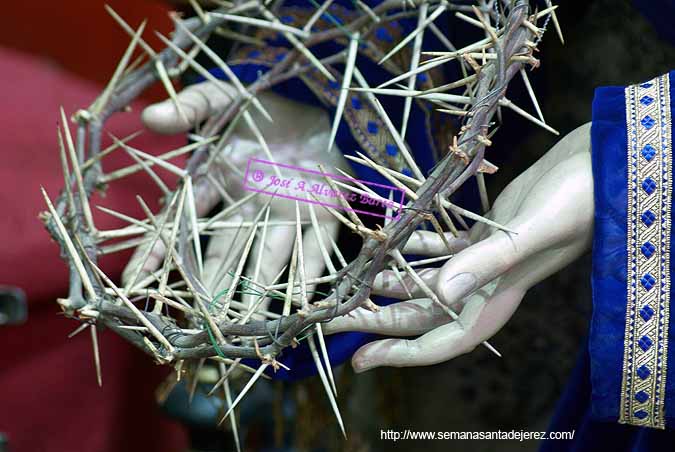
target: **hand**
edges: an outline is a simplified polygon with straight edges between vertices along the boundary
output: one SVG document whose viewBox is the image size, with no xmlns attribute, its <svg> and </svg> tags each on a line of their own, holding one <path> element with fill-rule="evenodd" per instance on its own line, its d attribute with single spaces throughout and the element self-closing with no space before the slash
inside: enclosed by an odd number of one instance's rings
<svg viewBox="0 0 675 452">
<path fill-rule="evenodd" d="M 320 162 L 328 171 L 336 167 L 346 169 L 347 165 L 340 151 L 335 148 L 328 152 L 328 144 L 331 127 L 328 116 L 324 111 L 283 98 L 272 93 L 265 93 L 257 96 L 265 110 L 273 120 L 273 124 L 252 106 L 249 110 L 253 120 L 260 130 L 276 162 L 315 170 Z M 269 160 L 255 135 L 242 119 L 210 169 L 208 178 L 203 178 L 194 188 L 197 216 L 205 216 L 221 201 L 225 207 L 252 193 L 244 189 L 244 172 L 249 158 L 256 157 Z M 186 116 L 179 115 L 171 99 L 148 107 L 142 113 L 143 123 L 152 130 L 165 134 L 184 133 L 211 116 L 223 112 L 229 105 L 236 92 L 235 88 L 224 82 L 217 86 L 209 81 L 188 87 L 177 96 Z M 229 285 L 228 270 L 234 270 L 238 261 L 236 250 L 241 249 L 251 229 L 245 228 L 240 232 L 234 228 L 222 230 L 211 237 L 204 258 L 203 281 L 213 296 Z M 245 275 L 253 276 L 260 247 L 264 246 L 264 258 L 257 281 L 262 284 L 270 284 L 274 278 L 289 261 L 295 241 L 296 229 L 294 225 L 269 227 L 264 244 L 260 243 L 261 229 L 251 251 Z M 148 245 L 138 247 L 122 275 L 124 285 L 139 281 L 162 264 L 166 252 L 163 243 L 158 241 L 147 260 L 143 261 Z M 321 276 L 325 267 L 314 229 L 311 225 L 304 228 L 302 236 L 307 280 Z M 237 209 L 237 213 L 226 220 L 232 222 L 252 221 L 269 200 L 269 195 L 261 194 Z M 295 201 L 277 196 L 270 205 L 270 221 L 296 221 Z M 322 225 L 321 234 L 336 238 L 339 226 L 338 221 L 323 208 L 316 208 L 318 223 Z M 310 221 L 307 205 L 300 202 L 301 221 Z"/>
<path fill-rule="evenodd" d="M 393 336 L 421 336 L 413 340 L 387 339 L 369 343 L 358 350 L 352 358 L 352 366 L 358 373 L 379 366 L 401 367 L 431 365 L 448 360 L 470 351 L 494 335 L 511 317 L 529 288 L 571 263 L 591 247 L 593 220 L 593 183 L 590 153 L 590 123 L 570 133 L 531 167 L 506 187 L 496 200 L 488 217 L 517 233 L 508 233 L 479 222 L 459 237 L 447 236 L 455 255 L 440 268 L 419 270 L 420 276 L 436 293 L 442 304 L 460 313 L 459 322 L 453 321 L 441 307 L 435 304 L 406 276 L 403 280 L 415 299 L 380 308 L 379 313 L 360 308 L 330 322 L 324 329 L 328 334 L 343 331 L 361 331 Z M 449 253 L 436 232 L 415 231 L 405 246 L 404 253 L 439 256 Z M 373 288 L 374 293 L 402 299 L 408 298 L 406 292 L 391 271 L 385 271 L 376 278 Z"/>
</svg>

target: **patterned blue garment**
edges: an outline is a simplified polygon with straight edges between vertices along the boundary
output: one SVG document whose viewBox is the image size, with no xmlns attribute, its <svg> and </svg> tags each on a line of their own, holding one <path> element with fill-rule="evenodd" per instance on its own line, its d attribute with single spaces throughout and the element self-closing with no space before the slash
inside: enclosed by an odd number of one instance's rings
<svg viewBox="0 0 675 452">
<path fill-rule="evenodd" d="M 673 203 L 672 188 L 673 126 L 671 105 L 675 105 L 675 71 L 642 83 L 626 87 L 605 87 L 597 89 L 593 105 L 593 122 L 591 130 L 595 209 L 592 286 L 593 290 L 593 314 L 587 349 L 583 353 L 550 428 L 551 432 L 577 430 L 574 441 L 548 441 L 543 444 L 542 451 L 593 450 L 601 445 L 605 450 L 628 451 L 658 450 L 675 440 L 672 428 L 675 423 L 675 334 L 670 308 L 672 293 L 671 276 L 674 264 L 670 254 Z"/>
</svg>

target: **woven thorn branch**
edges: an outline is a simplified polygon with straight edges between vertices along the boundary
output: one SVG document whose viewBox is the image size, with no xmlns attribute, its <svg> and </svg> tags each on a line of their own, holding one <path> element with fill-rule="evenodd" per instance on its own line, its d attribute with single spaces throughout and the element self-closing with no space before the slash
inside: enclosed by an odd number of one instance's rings
<svg viewBox="0 0 675 452">
<path fill-rule="evenodd" d="M 313 337 L 318 335 L 322 358 L 328 360 L 320 325 L 360 306 L 376 308 L 369 299 L 373 280 L 386 266 L 393 265 L 410 274 L 426 292 L 430 291 L 399 252 L 413 231 L 424 223 L 442 235 L 441 219 L 449 231 L 457 231 L 446 209 L 485 223 L 491 221 L 450 204 L 448 198 L 469 178 L 489 164 L 483 158 L 496 126 L 492 119 L 501 107 L 509 108 L 540 126 L 555 132 L 545 123 L 524 68 L 539 65 L 533 54 L 550 19 L 559 31 L 554 7 L 548 1 L 544 10 L 531 13 L 529 1 L 478 0 L 475 5 L 452 1 L 386 0 L 371 9 L 357 1 L 363 14 L 352 22 L 315 33 L 286 26 L 275 16 L 276 2 L 238 2 L 207 13 L 197 7 L 198 17 L 183 20 L 174 15 L 175 31 L 166 48 L 157 53 L 141 39 L 145 24 L 134 30 L 110 8 L 111 15 L 133 38 L 106 88 L 91 106 L 72 115 L 77 128 L 73 139 L 63 110 L 59 138 L 65 185 L 54 204 L 43 190 L 48 209 L 41 217 L 52 238 L 58 243 L 71 275 L 68 297 L 57 300 L 66 314 L 83 322 L 76 333 L 90 327 L 100 384 L 101 380 L 96 326 L 109 328 L 161 363 L 175 365 L 178 378 L 186 368 L 199 369 L 208 360 L 217 361 L 222 376 L 214 388 L 227 384 L 228 375 L 237 368 L 254 374 L 235 401 L 231 402 L 223 421 L 268 366 L 284 366 L 278 358 L 284 349 L 307 339 L 340 425 L 329 362 L 324 373 Z M 302 255 L 294 257 L 286 284 L 264 285 L 238 271 L 230 275 L 234 281 L 226 294 L 210 294 L 200 277 L 201 255 L 198 244 L 205 234 L 226 226 L 227 215 L 196 219 L 188 206 L 195 206 L 193 187 L 206 177 L 208 166 L 226 144 L 235 124 L 252 108 L 260 108 L 257 96 L 282 82 L 312 70 L 325 71 L 337 63 L 345 63 L 342 78 L 366 94 L 385 124 L 392 124 L 375 95 L 395 95 L 428 103 L 444 112 L 460 116 L 463 124 L 447 154 L 426 177 L 419 170 L 406 143 L 395 130 L 390 130 L 414 175 L 408 176 L 364 156 L 353 161 L 371 167 L 409 195 L 410 201 L 400 208 L 400 217 L 377 230 L 368 229 L 355 213 L 346 216 L 331 212 L 364 240 L 357 258 L 320 279 L 331 284 L 331 291 L 316 302 L 308 303 L 307 288 L 319 281 L 303 281 Z M 247 26 L 267 27 L 282 32 L 293 46 L 285 58 L 248 86 L 238 85 L 238 95 L 226 111 L 205 121 L 197 142 L 156 157 L 132 149 L 122 140 L 102 151 L 101 142 L 106 120 L 124 109 L 149 86 L 161 81 L 180 111 L 171 80 L 190 67 L 200 73 L 205 70 L 193 59 L 197 51 L 208 53 L 207 38 L 234 20 Z M 418 16 L 418 28 L 389 53 L 394 54 L 412 40 L 415 64 L 383 86 L 372 89 L 359 71 L 349 44 L 343 51 L 320 60 L 310 52 L 315 45 L 347 35 L 351 44 L 371 35 L 377 23 L 402 15 Z M 109 212 L 131 224 L 123 229 L 102 231 L 95 226 L 89 201 L 92 193 L 131 173 L 144 170 L 152 177 L 152 165 L 162 166 L 180 177 L 174 192 L 168 194 L 162 211 L 154 215 L 140 199 L 147 218 L 138 220 L 118 212 Z M 151 277 L 120 288 L 98 267 L 98 255 L 127 248 L 150 237 L 153 242 L 162 241 L 168 251 L 163 267 Z M 446 39 L 448 51 L 427 53 L 435 58 L 421 61 L 421 36 L 426 30 L 439 31 L 430 19 L 437 11 L 453 11 L 456 17 L 480 28 L 486 37 L 458 50 Z M 465 77 L 455 82 L 422 92 L 396 85 L 441 64 L 458 64 Z M 530 115 L 505 97 L 510 82 L 520 72 L 539 116 Z M 236 296 L 253 292 L 258 300 L 275 297 L 294 307 L 280 315 L 260 310 L 258 301 L 248 305 L 236 300 Z M 135 156 L 136 165 L 104 174 L 101 162 L 116 148 L 123 148 Z M 261 221 L 262 212 L 248 227 L 250 240 L 269 224 Z M 184 170 L 168 162 L 170 157 L 192 152 Z M 130 60 L 138 46 L 147 60 L 141 67 Z M 135 305 L 138 299 L 153 298 L 153 309 L 141 309 Z M 244 358 L 260 359 L 261 364 L 256 370 L 241 363 Z M 236 251 L 241 264 L 249 257 L 250 245 Z M 135 236 L 123 243 L 111 246 L 108 241 Z M 447 90 L 463 88 L 464 95 L 448 94 Z M 227 210 L 232 215 L 249 197 Z M 217 64 L 228 74 L 227 64 L 216 58 Z M 342 116 L 344 107 L 339 105 L 335 115 Z M 335 249 L 335 243 L 322 243 L 328 249 Z M 177 281 L 169 285 L 169 272 Z M 536 25 L 539 19 L 546 19 L 542 27 Z"/>
</svg>

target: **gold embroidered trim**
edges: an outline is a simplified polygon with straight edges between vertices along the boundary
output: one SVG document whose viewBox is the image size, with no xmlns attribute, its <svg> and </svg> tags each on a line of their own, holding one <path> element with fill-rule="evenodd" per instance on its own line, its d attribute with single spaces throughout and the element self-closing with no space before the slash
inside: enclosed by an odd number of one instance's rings
<svg viewBox="0 0 675 452">
<path fill-rule="evenodd" d="M 672 148 L 669 75 L 665 74 L 648 82 L 627 87 L 625 91 L 628 147 L 628 183 L 627 248 L 628 252 L 627 305 L 625 330 L 621 402 L 619 422 L 662 429 L 665 428 L 665 399 L 670 291 L 670 240 L 672 183 L 671 178 L 671 164 Z"/>
</svg>

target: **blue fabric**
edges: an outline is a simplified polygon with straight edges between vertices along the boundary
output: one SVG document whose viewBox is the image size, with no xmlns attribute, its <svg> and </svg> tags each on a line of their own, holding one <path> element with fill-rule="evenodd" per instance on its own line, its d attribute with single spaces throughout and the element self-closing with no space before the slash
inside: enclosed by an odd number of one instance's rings
<svg viewBox="0 0 675 452">
<path fill-rule="evenodd" d="M 612 421 L 618 420 L 623 368 L 624 344 L 627 298 L 626 284 L 627 278 L 627 138 L 624 87 L 604 87 L 597 89 L 593 104 L 593 122 L 591 130 L 595 209 L 592 286 L 593 290 L 593 314 L 590 331 L 589 346 L 591 360 L 592 412 L 594 419 Z M 666 396 L 665 404 L 667 426 L 675 424 L 675 345 L 669 345 Z M 675 106 L 675 88 L 671 85 L 671 106 Z M 670 343 L 673 339 L 673 321 L 669 326 Z M 670 260 L 671 275 L 675 268 L 675 259 Z M 675 71 L 668 74 L 672 85 Z M 671 300 L 674 293 L 671 286 Z"/>
<path fill-rule="evenodd" d="M 675 443 L 675 430 L 671 429 L 661 430 L 639 427 L 611 422 L 595 421 L 591 412 L 591 360 L 587 341 L 585 340 L 573 371 L 566 387 L 556 407 L 555 413 L 548 428 L 548 432 L 575 432 L 573 440 L 544 440 L 540 446 L 540 452 L 593 452 L 600 451 L 623 452 L 647 452 L 672 450 Z"/>
<path fill-rule="evenodd" d="M 593 308 L 589 344 L 591 360 L 591 374 L 594 414 L 598 419 L 617 420 L 622 378 L 625 320 L 627 300 L 626 284 L 627 266 L 627 157 L 627 138 L 624 91 L 624 87 L 603 87 L 597 89 L 593 103 L 593 120 L 591 133 L 594 186 L 595 215 L 593 249 L 593 272 L 592 276 Z"/>
<path fill-rule="evenodd" d="M 435 165 L 429 134 L 424 132 L 427 128 L 426 117 L 421 108 L 414 101 L 410 115 L 406 140 L 418 166 L 425 174 Z M 325 108 L 331 116 L 331 124 L 334 116 L 334 109 L 326 107 L 300 79 L 294 78 L 271 88 L 274 92 L 297 101 Z M 376 86 L 391 79 L 393 75 L 370 59 L 360 55 L 357 59 L 357 66 L 364 75 L 371 86 Z M 346 123 L 342 120 L 335 141 L 344 154 L 356 156 L 356 151 L 363 152 Z M 396 96 L 379 96 L 378 98 L 395 126 L 399 131 L 403 112 L 404 98 Z M 239 79 L 246 84 L 252 83 L 262 74 L 266 73 L 270 68 L 264 65 L 249 63 L 232 65 L 232 69 Z M 362 165 L 351 165 L 358 178 L 386 185 L 392 185 L 376 171 Z M 311 51 L 319 59 L 332 55 L 344 49 L 344 47 L 333 41 L 312 47 Z M 425 33 L 424 48 L 430 50 L 440 50 L 444 48 L 436 36 L 431 33 Z M 403 30 L 403 37 L 413 31 L 416 26 L 416 19 L 405 18 L 395 21 Z M 309 0 L 290 0 L 283 3 L 285 7 L 315 8 Z M 279 34 L 276 39 L 266 41 L 270 46 L 291 48 L 290 44 Z M 447 30 L 447 13 L 442 13 L 435 22 L 441 30 Z M 354 2 L 347 0 L 337 0 L 332 3 L 354 10 Z M 378 33 L 381 29 L 374 32 L 375 40 L 387 40 L 392 38 L 385 33 Z M 228 79 L 222 71 L 215 67 L 210 73 L 221 79 Z M 373 8 L 382 0 L 368 0 L 364 2 Z M 387 196 L 388 194 L 385 189 L 374 188 L 380 195 Z M 253 59 L 259 51 L 254 50 L 249 56 Z M 335 65 L 336 69 L 340 70 L 342 65 Z M 420 74 L 419 78 L 427 75 Z"/>
<path fill-rule="evenodd" d="M 593 104 L 593 123 L 591 132 L 595 209 L 592 286 L 593 290 L 593 314 L 588 342 L 583 347 L 566 389 L 561 397 L 548 432 L 576 431 L 574 440 L 547 440 L 542 442 L 540 450 L 546 452 L 610 450 L 620 452 L 639 452 L 672 450 L 675 443 L 675 370 L 674 334 L 675 328 L 672 318 L 669 326 L 668 363 L 665 407 L 667 429 L 661 430 L 617 423 L 621 390 L 626 306 L 627 300 L 626 282 L 627 278 L 627 134 L 625 120 L 624 87 L 606 87 L 597 89 Z M 675 71 L 669 74 L 671 89 L 670 95 L 671 107 L 675 105 Z M 675 261 L 671 258 L 670 267 L 671 275 L 675 268 Z M 671 238 L 674 229 L 671 222 Z"/>
</svg>

